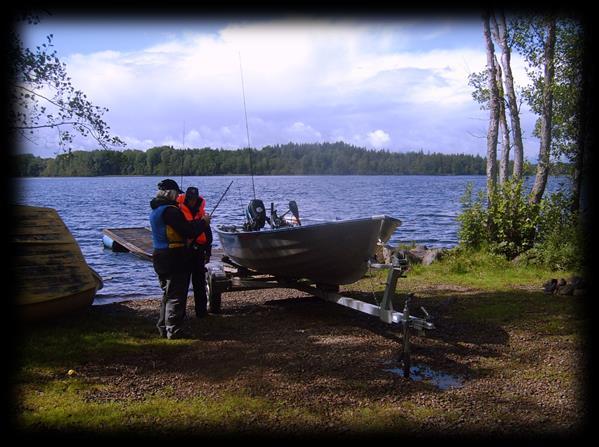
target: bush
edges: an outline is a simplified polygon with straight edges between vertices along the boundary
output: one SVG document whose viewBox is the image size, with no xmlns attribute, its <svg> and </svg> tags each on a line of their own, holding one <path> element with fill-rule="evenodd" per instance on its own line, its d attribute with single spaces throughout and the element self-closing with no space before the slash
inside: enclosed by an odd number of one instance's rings
<svg viewBox="0 0 599 447">
<path fill-rule="evenodd" d="M 474 249 L 480 249 L 484 247 L 492 253 L 503 255 L 508 259 L 512 259 L 533 246 L 536 226 L 539 214 L 537 205 L 529 204 L 526 197 L 522 193 L 522 182 L 508 181 L 495 190 L 491 197 L 491 204 L 486 203 L 483 191 L 479 191 L 477 199 L 472 200 L 472 184 L 469 183 L 464 194 L 461 199 L 462 207 L 462 214 L 457 218 L 460 223 L 459 236 L 460 244 L 467 248 Z"/>
<path fill-rule="evenodd" d="M 580 269 L 584 263 L 582 249 L 584 245 L 576 214 L 571 212 L 571 197 L 562 191 L 551 195 L 539 204 L 528 203 L 528 196 L 522 193 L 522 181 L 508 181 L 496 189 L 491 195 L 491 204 L 487 203 L 483 192 L 479 191 L 477 198 L 473 201 L 472 194 L 473 185 L 469 183 L 461 200 L 463 213 L 457 218 L 460 224 L 459 235 L 460 245 L 467 249 L 482 250 L 499 255 L 511 260 L 525 253 L 523 257 L 532 262 L 552 268 L 563 269 Z"/>
<path fill-rule="evenodd" d="M 487 232 L 487 214 L 484 194 L 482 190 L 478 192 L 476 200 L 472 199 L 473 188 L 473 184 L 469 182 L 463 195 L 460 200 L 462 207 L 462 212 L 457 219 L 460 224 L 458 232 L 458 237 L 461 245 L 465 247 L 477 250 L 481 248 L 489 239 Z"/>
<path fill-rule="evenodd" d="M 539 221 L 539 205 L 528 203 L 528 197 L 522 194 L 522 181 L 507 181 L 492 192 L 490 205 L 487 210 L 488 218 L 489 247 L 492 253 L 503 255 L 508 259 L 512 259 L 533 247 L 535 238 L 536 228 Z"/>
<path fill-rule="evenodd" d="M 558 269 L 564 269 L 582 270 L 584 262 L 583 248 L 585 245 L 577 213 L 571 212 L 571 197 L 561 191 L 550 196 L 541 202 L 535 245 L 531 252 L 539 264 Z"/>
</svg>

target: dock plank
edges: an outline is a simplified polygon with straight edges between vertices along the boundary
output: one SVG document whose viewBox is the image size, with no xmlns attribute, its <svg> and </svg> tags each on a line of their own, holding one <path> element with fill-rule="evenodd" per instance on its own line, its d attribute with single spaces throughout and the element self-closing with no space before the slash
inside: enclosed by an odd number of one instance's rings
<svg viewBox="0 0 599 447">
<path fill-rule="evenodd" d="M 129 227 L 127 228 L 112 228 L 103 230 L 103 234 L 142 259 L 151 260 L 153 251 L 152 234 L 150 227 Z M 213 248 L 213 255 L 218 256 L 223 254 L 221 250 L 217 248 Z"/>
<path fill-rule="evenodd" d="M 145 259 L 151 260 L 153 248 L 152 241 L 152 233 L 150 229 L 146 227 L 133 227 L 129 228 L 122 228 L 104 229 L 103 233 L 115 242 L 124 247 L 132 253 Z"/>
</svg>

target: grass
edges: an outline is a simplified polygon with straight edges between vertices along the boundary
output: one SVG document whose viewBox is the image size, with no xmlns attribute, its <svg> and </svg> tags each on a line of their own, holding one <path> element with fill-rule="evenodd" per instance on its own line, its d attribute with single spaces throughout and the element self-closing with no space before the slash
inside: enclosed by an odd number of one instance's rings
<svg viewBox="0 0 599 447">
<path fill-rule="evenodd" d="M 577 272 L 552 270 L 536 266 L 523 266 L 511 262 L 502 257 L 480 252 L 453 249 L 442 260 L 427 266 L 417 264 L 411 266 L 405 278 L 400 278 L 393 303 L 395 309 L 402 310 L 405 292 L 414 292 L 417 297 L 433 302 L 459 298 L 459 303 L 452 307 L 453 317 L 461 320 L 480 321 L 497 324 L 519 324 L 534 325 L 536 330 L 547 335 L 572 333 L 574 323 L 581 317 L 578 313 L 577 300 L 557 295 L 548 295 L 543 292 L 543 284 L 551 278 L 569 278 L 574 275 L 581 275 Z M 375 291 L 379 300 L 382 296 L 387 271 L 371 270 L 370 277 L 360 280 L 359 287 L 365 291 Z M 371 295 L 366 294 L 363 298 L 372 302 Z M 353 289 L 354 285 L 347 287 Z"/>
<path fill-rule="evenodd" d="M 306 406 L 299 402 L 287 403 L 238 391 L 224 390 L 218 396 L 196 395 L 189 397 L 178 396 L 167 386 L 140 399 L 123 399 L 112 401 L 91 401 L 85 397 L 89 392 L 110 386 L 76 375 L 66 375 L 70 369 L 76 370 L 89 362 L 112 364 L 127 356 L 141 356 L 149 351 L 174 358 L 188 351 L 193 340 L 168 341 L 158 338 L 154 327 L 143 317 L 132 312 L 123 314 L 95 313 L 25 329 L 19 349 L 20 363 L 16 373 L 16 405 L 17 427 L 24 430 L 44 430 L 121 431 L 127 433 L 166 433 L 174 429 L 192 432 L 196 430 L 217 435 L 230 430 L 237 432 L 260 430 L 268 434 L 270 427 L 317 427 L 328 417 L 315 408 Z M 459 321 L 476 322 L 514 328 L 519 331 L 532 331 L 539 336 L 562 337 L 569 340 L 578 337 L 581 318 L 574 298 L 542 294 L 542 284 L 550 278 L 569 277 L 574 273 L 519 266 L 496 257 L 476 253 L 454 252 L 441 261 L 426 267 L 416 266 L 398 283 L 398 291 L 416 291 L 417 295 L 431 301 L 440 301 L 455 297 L 459 298 L 444 316 Z M 384 402 L 374 402 L 359 408 L 342 409 L 334 423 L 361 428 L 365 432 L 411 429 L 432 418 L 440 418 L 447 421 L 457 420 L 460 416 L 459 410 L 438 409 L 407 401 L 400 408 Z M 368 292 L 373 286 L 378 296 L 382 295 L 385 272 L 376 272 L 371 276 L 350 287 Z M 489 358 L 484 366 L 490 376 L 506 368 L 504 360 Z M 530 370 L 526 372 L 531 380 L 543 377 L 544 371 Z M 517 361 L 510 361 L 507 367 L 518 368 Z M 560 380 L 565 378 L 553 371 Z M 401 308 L 399 299 L 395 308 Z"/>
<path fill-rule="evenodd" d="M 148 320 L 139 316 L 108 315 L 97 318 L 88 313 L 74 318 L 65 318 L 48 323 L 30 327 L 24 330 L 19 349 L 21 366 L 26 370 L 30 367 L 44 370 L 70 369 L 69 365 L 105 358 L 113 359 L 150 349 L 170 351 L 183 348 L 192 342 L 188 340 L 168 341 L 154 336 L 156 332 L 154 327 L 148 325 Z"/>
<path fill-rule="evenodd" d="M 485 290 L 502 291 L 524 286 L 529 287 L 535 287 L 541 290 L 543 283 L 552 278 L 568 278 L 575 272 L 551 270 L 541 267 L 531 265 L 527 266 L 511 262 L 498 255 L 492 255 L 482 252 L 459 250 L 454 249 L 440 262 L 434 263 L 429 266 L 416 265 L 410 272 L 408 282 L 413 281 L 419 283 L 447 283 Z"/>
<path fill-rule="evenodd" d="M 225 420 L 229 428 L 239 428 L 247 416 L 253 414 L 268 413 L 271 409 L 267 403 L 259 399 L 241 395 L 229 395 L 219 399 L 210 399 L 198 397 L 178 401 L 167 394 L 148 397 L 140 401 L 122 400 L 111 402 L 88 402 L 83 399 L 83 392 L 89 387 L 86 383 L 76 378 L 51 381 L 40 389 L 26 389 L 23 394 L 21 422 L 24 428 L 33 428 L 41 426 L 51 429 L 74 429 L 86 431 L 94 431 L 109 428 L 117 428 L 123 431 L 132 431 L 155 426 L 164 428 L 176 426 L 183 430 L 204 425 L 215 430 L 222 429 Z"/>
<path fill-rule="evenodd" d="M 323 416 L 313 409 L 297 405 L 291 406 L 239 393 L 225 395 L 217 399 L 203 397 L 175 400 L 167 396 L 153 396 L 140 401 L 124 401 L 99 403 L 87 402 L 82 397 L 88 385 L 77 378 L 50 381 L 42 387 L 27 387 L 23 393 L 20 423 L 25 430 L 38 428 L 94 432 L 117 428 L 120 433 L 143 433 L 151 426 L 160 428 L 161 433 L 176 426 L 178 432 L 195 431 L 215 435 L 229 431 L 237 432 L 266 430 L 270 424 L 302 428 L 319 425 Z M 432 409 L 409 402 L 400 407 L 383 404 L 343 410 L 337 421 L 346 426 L 359 427 L 359 432 L 375 432 L 393 429 L 408 429 L 431 417 L 454 418 L 456 413 Z"/>
</svg>

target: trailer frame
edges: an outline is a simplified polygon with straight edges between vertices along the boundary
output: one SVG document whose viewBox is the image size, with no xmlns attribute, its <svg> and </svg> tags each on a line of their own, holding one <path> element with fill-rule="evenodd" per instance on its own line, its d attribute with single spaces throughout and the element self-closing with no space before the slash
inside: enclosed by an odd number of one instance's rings
<svg viewBox="0 0 599 447">
<path fill-rule="evenodd" d="M 424 318 L 412 315 L 411 309 L 413 294 L 408 294 L 405 300 L 403 311 L 398 311 L 393 308 L 392 300 L 395 295 L 398 280 L 404 277 L 409 268 L 408 261 L 395 255 L 391 259 L 391 263 L 382 263 L 370 262 L 369 266 L 373 269 L 388 269 L 383 298 L 378 305 L 341 295 L 338 286 L 318 284 L 306 279 L 298 279 L 280 278 L 270 275 L 260 274 L 252 271 L 231 261 L 227 256 L 223 256 L 220 261 L 212 261 L 206 265 L 206 292 L 208 300 L 208 308 L 211 313 L 220 313 L 222 301 L 221 293 L 272 288 L 290 288 L 311 294 L 322 299 L 378 318 L 385 323 L 401 326 L 403 331 L 402 336 L 402 348 L 398 359 L 403 365 L 403 372 L 405 377 L 410 376 L 411 354 L 410 337 L 413 329 L 420 335 L 424 335 L 426 331 L 435 329 L 432 319 L 424 307 L 420 308 L 424 314 Z"/>
</svg>

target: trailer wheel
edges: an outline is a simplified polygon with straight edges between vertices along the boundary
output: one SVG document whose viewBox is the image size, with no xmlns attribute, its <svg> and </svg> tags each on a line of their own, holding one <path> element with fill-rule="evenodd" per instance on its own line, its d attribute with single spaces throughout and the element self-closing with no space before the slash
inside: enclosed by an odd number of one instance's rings
<svg viewBox="0 0 599 447">
<path fill-rule="evenodd" d="M 220 313 L 221 309 L 221 291 L 216 291 L 213 282 L 213 275 L 208 270 L 206 273 L 206 294 L 208 301 L 208 308 L 209 312 L 215 314 Z"/>
<path fill-rule="evenodd" d="M 209 304 L 209 312 L 215 314 L 217 314 L 221 312 L 221 293 L 214 293 L 208 298 Z"/>
</svg>

